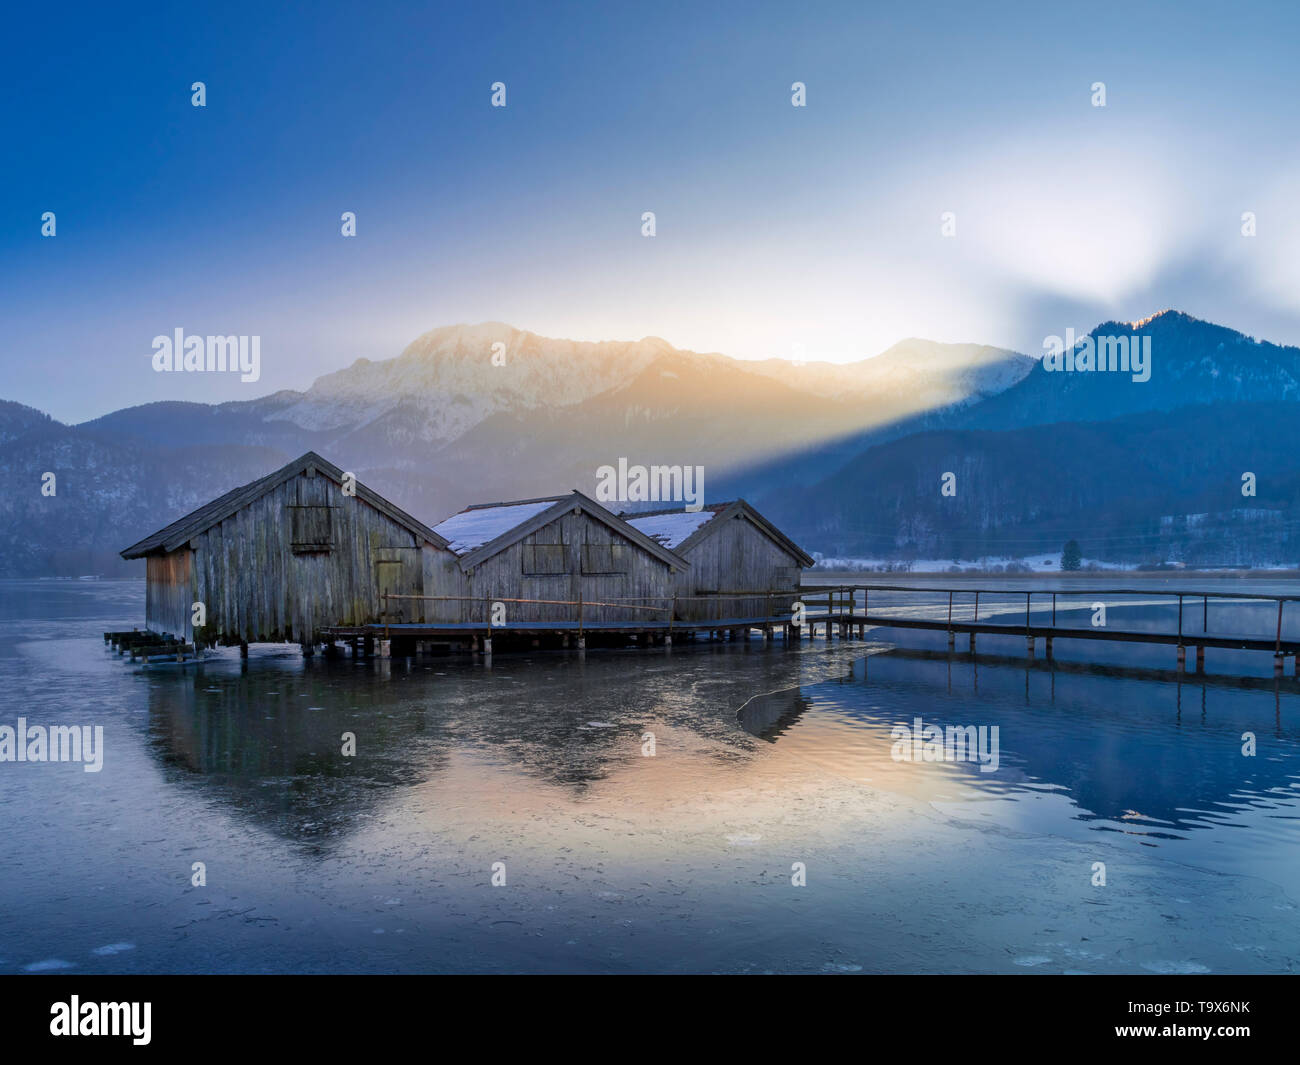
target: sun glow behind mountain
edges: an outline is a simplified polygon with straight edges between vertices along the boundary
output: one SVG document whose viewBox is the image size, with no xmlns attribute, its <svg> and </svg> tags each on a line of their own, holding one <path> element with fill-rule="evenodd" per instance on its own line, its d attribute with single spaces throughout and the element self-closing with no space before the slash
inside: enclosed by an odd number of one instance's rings
<svg viewBox="0 0 1300 1065">
<path fill-rule="evenodd" d="M 6 144 L 21 145 L 25 162 L 3 175 L 9 215 L 0 232 L 0 306 L 11 351 L 5 395 L 75 421 L 138 401 L 250 399 L 368 359 L 387 359 L 432 322 L 509 321 L 580 342 L 659 335 L 678 347 L 738 357 L 855 363 L 912 336 L 1040 353 L 1042 340 L 1073 324 L 1135 317 L 1153 306 L 1182 306 L 1284 342 L 1300 339 L 1300 211 L 1293 207 L 1298 155 L 1284 136 L 1300 77 L 1290 53 L 1298 14 L 1283 4 L 1238 21 L 1200 4 L 1067 7 L 905 9 L 883 18 L 855 3 L 797 12 L 783 4 L 746 5 L 750 33 L 737 40 L 735 11 L 698 5 L 602 10 L 599 15 L 467 8 L 450 11 L 431 38 L 427 15 L 396 8 L 358 34 L 347 7 L 322 4 L 292 28 L 268 8 L 231 3 L 220 14 L 189 9 L 164 22 L 141 13 L 86 13 L 82 29 L 115 47 L 54 54 L 20 50 L 0 74 L 13 96 L 40 102 L 5 115 Z M 180 327 L 192 334 L 261 335 L 264 368 L 258 385 L 149 372 L 150 339 Z M 58 37 L 57 14 L 23 10 L 9 27 L 14 40 Z M 227 57 L 202 111 L 181 91 L 213 54 Z M 487 87 L 498 77 L 509 83 L 509 107 L 491 108 Z M 47 208 L 59 212 L 59 236 L 44 240 L 37 221 Z M 357 237 L 339 235 L 343 210 L 357 212 Z M 807 83 L 807 107 L 790 106 L 794 80 Z M 1257 237 L 1241 236 L 1243 212 L 1258 215 Z M 1092 106 L 1092 84 L 1106 82 L 1106 107 Z M 652 239 L 640 231 L 645 211 L 658 219 Z"/>
</svg>

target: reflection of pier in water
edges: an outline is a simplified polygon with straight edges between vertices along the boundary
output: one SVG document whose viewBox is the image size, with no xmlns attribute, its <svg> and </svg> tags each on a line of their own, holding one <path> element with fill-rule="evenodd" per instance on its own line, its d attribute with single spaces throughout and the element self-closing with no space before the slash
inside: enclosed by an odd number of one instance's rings
<svg viewBox="0 0 1300 1065">
<path fill-rule="evenodd" d="M 999 725 L 1002 771 L 984 775 L 971 766 L 967 782 L 986 797 L 1054 787 L 1064 789 L 1080 809 L 1080 819 L 1123 822 L 1150 836 L 1186 831 L 1233 815 L 1244 806 L 1277 805 L 1291 817 L 1300 801 L 1300 684 L 1256 678 L 1196 677 L 1196 685 L 1165 671 L 1041 663 L 896 649 L 858 659 L 840 679 L 759 697 L 744 707 L 740 718 L 745 729 L 779 744 L 801 728 L 846 719 L 866 724 L 876 734 L 865 758 L 879 768 L 893 768 L 891 729 L 921 716 L 927 725 Z M 1255 733 L 1260 748 L 1255 758 L 1241 755 L 1245 732 Z M 1275 694 L 1265 702 L 1260 697 L 1264 688 Z"/>
<path fill-rule="evenodd" d="M 747 733 L 773 743 L 791 728 L 809 708 L 811 704 L 800 689 L 796 688 L 756 696 L 744 704 L 738 713 L 738 719 L 742 727 Z"/>
</svg>

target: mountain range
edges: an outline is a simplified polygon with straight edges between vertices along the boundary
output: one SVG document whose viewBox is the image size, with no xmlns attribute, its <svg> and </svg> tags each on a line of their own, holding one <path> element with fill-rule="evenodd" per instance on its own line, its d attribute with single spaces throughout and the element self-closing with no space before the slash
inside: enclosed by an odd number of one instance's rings
<svg viewBox="0 0 1300 1065">
<path fill-rule="evenodd" d="M 430 525 L 472 502 L 532 497 L 573 488 L 594 493 L 598 467 L 618 462 L 704 466 L 709 501 L 744 495 L 814 553 L 892 558 L 1030 554 L 1058 548 L 1066 537 L 1078 539 L 1089 557 L 1137 561 L 1172 558 L 1207 564 L 1255 564 L 1300 558 L 1290 535 L 1300 509 L 1299 350 L 1259 341 L 1171 310 L 1136 323 L 1103 322 L 1091 335 L 1149 335 L 1153 354 L 1149 382 L 1114 373 L 1050 373 L 1038 359 L 999 348 L 908 339 L 879 355 L 849 364 L 742 359 L 677 349 L 664 340 L 581 342 L 544 338 L 497 322 L 446 327 L 423 334 L 392 360 L 357 361 L 298 390 L 216 405 L 164 401 L 127 408 L 78 425 L 65 425 L 30 407 L 0 402 L 0 563 L 1 576 L 132 573 L 116 551 L 233 486 L 247 482 L 308 449 L 317 450 Z M 56 473 L 56 495 L 41 495 L 42 473 Z M 940 494 L 942 474 L 955 474 L 955 495 Z M 1256 495 L 1240 493 L 1246 472 L 1255 473 Z"/>
</svg>

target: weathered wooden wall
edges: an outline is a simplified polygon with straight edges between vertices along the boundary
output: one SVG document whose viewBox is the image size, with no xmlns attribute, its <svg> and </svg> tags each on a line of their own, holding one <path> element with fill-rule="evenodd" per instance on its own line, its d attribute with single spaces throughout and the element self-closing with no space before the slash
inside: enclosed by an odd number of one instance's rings
<svg viewBox="0 0 1300 1065">
<path fill-rule="evenodd" d="M 417 541 L 416 535 L 358 497 L 346 496 L 328 476 L 304 474 L 285 482 L 191 541 L 193 561 L 186 601 L 186 623 L 191 602 L 205 603 L 208 621 L 197 637 L 204 643 L 316 641 L 321 627 L 333 626 L 382 622 L 381 591 L 421 596 L 425 591 L 425 574 L 455 563 L 451 553 Z M 431 604 L 409 601 L 389 605 L 396 613 L 388 620 L 420 621 L 432 617 Z M 160 583 L 157 594 L 170 600 L 178 594 Z M 150 558 L 150 596 L 154 595 L 155 560 Z M 160 631 L 178 631 L 159 622 Z M 168 608 L 167 619 L 174 618 L 174 608 Z M 189 547 L 172 554 L 190 553 Z"/>
<path fill-rule="evenodd" d="M 148 557 L 146 567 L 146 628 L 151 631 L 169 633 L 188 641 L 192 635 L 190 627 L 192 604 L 192 552 L 187 545 L 169 554 Z"/>
<path fill-rule="evenodd" d="M 676 583 L 679 596 L 684 597 L 716 592 L 773 591 L 774 595 L 723 600 L 718 606 L 711 602 L 679 600 L 677 617 L 687 620 L 704 620 L 720 617 L 751 617 L 767 615 L 769 602 L 775 612 L 789 610 L 797 597 L 801 573 L 799 561 L 743 516 L 735 516 L 684 554 L 691 567 L 679 575 Z"/>
<path fill-rule="evenodd" d="M 487 600 L 509 598 L 594 602 L 609 602 L 628 597 L 653 597 L 638 605 L 670 606 L 673 590 L 670 566 L 616 531 L 581 512 L 570 512 L 538 529 L 513 546 L 487 560 L 469 575 L 469 594 L 479 598 L 466 606 L 465 620 L 485 620 Z M 575 607 L 506 603 L 506 622 L 568 620 L 577 618 Z M 634 610 L 629 607 L 583 607 L 584 622 L 667 620 L 667 612 Z M 612 564 L 624 572 L 591 572 L 609 569 Z M 543 575 L 537 571 L 551 568 L 559 572 Z"/>
<path fill-rule="evenodd" d="M 449 551 L 436 549 L 429 545 L 425 550 L 423 581 L 426 595 L 452 597 L 473 595 L 469 587 L 469 577 L 462 571 L 458 558 Z M 467 602 L 454 600 L 446 601 L 425 601 L 422 606 L 423 616 L 427 621 L 453 623 L 461 620 L 469 606 Z"/>
</svg>

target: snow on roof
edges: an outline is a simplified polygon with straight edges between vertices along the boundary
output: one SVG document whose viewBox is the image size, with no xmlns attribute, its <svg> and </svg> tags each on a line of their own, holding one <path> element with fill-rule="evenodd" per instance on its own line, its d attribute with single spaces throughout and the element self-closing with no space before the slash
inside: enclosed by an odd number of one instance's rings
<svg viewBox="0 0 1300 1065">
<path fill-rule="evenodd" d="M 680 511 L 654 513 L 641 516 L 624 514 L 623 519 L 639 531 L 670 550 L 674 549 L 699 529 L 717 516 L 718 510 L 707 508 L 696 512 Z"/>
<path fill-rule="evenodd" d="M 435 526 L 435 531 L 449 541 L 450 550 L 459 555 L 472 551 L 493 540 L 554 505 L 558 500 L 556 498 L 471 508 L 454 515 Z"/>
</svg>

